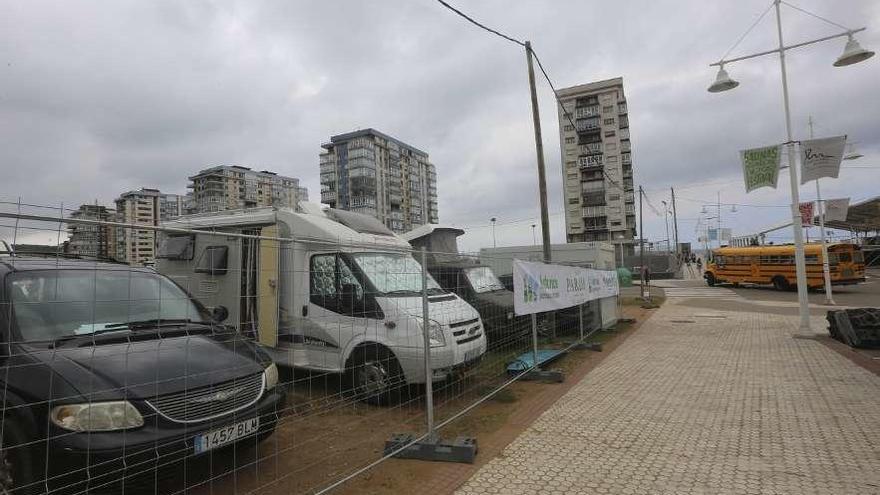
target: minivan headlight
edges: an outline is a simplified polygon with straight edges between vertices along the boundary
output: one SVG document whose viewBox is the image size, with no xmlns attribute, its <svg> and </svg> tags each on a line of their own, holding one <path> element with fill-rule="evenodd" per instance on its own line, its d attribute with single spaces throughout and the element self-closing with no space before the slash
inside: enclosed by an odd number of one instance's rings
<svg viewBox="0 0 880 495">
<path fill-rule="evenodd" d="M 86 432 L 94 432 L 124 430 L 143 426 L 144 422 L 143 418 L 139 411 L 128 401 L 115 401 L 111 402 L 100 402 L 85 404 L 76 404 L 57 406 L 51 410 L 51 419 L 54 424 L 61 428 L 71 431 Z"/>
<path fill-rule="evenodd" d="M 275 363 L 271 363 L 264 371 L 264 381 L 266 390 L 270 390 L 275 387 L 278 383 L 279 376 L 278 369 Z"/>
<path fill-rule="evenodd" d="M 445 337 L 442 325 L 434 320 L 428 320 L 429 324 L 428 334 L 430 341 L 430 347 L 441 347 L 446 345 Z M 422 327 L 422 320 L 418 319 L 419 326 Z"/>
</svg>

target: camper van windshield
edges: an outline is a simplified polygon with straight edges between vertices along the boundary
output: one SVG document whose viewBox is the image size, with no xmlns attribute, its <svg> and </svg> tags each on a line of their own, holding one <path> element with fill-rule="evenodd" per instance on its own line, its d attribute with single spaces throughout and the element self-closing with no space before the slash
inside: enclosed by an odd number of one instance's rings
<svg viewBox="0 0 880 495">
<path fill-rule="evenodd" d="M 465 273 L 474 291 L 478 293 L 484 293 L 504 289 L 503 285 L 488 266 L 483 266 L 465 269 Z"/>
<path fill-rule="evenodd" d="M 420 264 L 408 254 L 378 253 L 359 253 L 352 256 L 354 260 L 379 293 L 386 295 L 393 295 L 408 296 L 420 294 L 423 286 L 421 278 L 422 268 Z M 430 293 L 444 292 L 432 277 L 428 274 L 427 287 Z"/>
</svg>

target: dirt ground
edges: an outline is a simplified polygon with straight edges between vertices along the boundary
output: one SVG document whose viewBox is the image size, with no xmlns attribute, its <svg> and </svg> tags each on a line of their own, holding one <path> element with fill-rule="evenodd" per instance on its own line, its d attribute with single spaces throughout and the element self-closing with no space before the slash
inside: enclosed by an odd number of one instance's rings
<svg viewBox="0 0 880 495">
<path fill-rule="evenodd" d="M 396 433 L 422 433 L 425 425 L 424 397 L 419 395 L 394 407 L 376 407 L 354 401 L 340 393 L 339 377 L 331 376 L 296 375 L 288 403 L 292 405 L 272 436 L 260 444 L 245 446 L 189 461 L 175 474 L 163 475 L 154 482 L 158 493 L 220 494 L 237 493 L 270 494 L 313 493 L 381 458 L 384 442 Z M 390 459 L 336 488 L 335 494 L 450 493 L 481 465 L 496 455 L 557 399 L 574 385 L 648 318 L 653 311 L 628 302 L 622 307 L 624 317 L 635 318 L 635 324 L 621 323 L 612 331 L 595 333 L 590 340 L 603 343 L 603 352 L 584 350 L 573 351 L 546 367 L 563 370 L 566 378 L 565 383 L 555 384 L 518 381 L 439 431 L 441 438 L 453 438 L 460 435 L 476 437 L 480 449 L 474 465 Z M 434 394 L 436 422 L 443 421 L 506 381 L 504 367 L 512 357 L 529 349 L 528 342 L 511 342 L 504 350 L 491 353 L 474 375 L 458 383 L 440 387 Z M 564 337 L 554 341 L 544 340 L 543 347 L 564 346 Z"/>
</svg>

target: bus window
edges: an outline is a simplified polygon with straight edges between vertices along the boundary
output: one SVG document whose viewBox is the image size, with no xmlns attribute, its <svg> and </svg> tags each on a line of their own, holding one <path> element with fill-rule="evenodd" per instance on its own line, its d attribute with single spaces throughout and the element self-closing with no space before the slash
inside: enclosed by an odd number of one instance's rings
<svg viewBox="0 0 880 495">
<path fill-rule="evenodd" d="M 819 263 L 819 259 L 818 255 L 806 255 L 805 260 L 806 264 L 817 264 Z"/>
<path fill-rule="evenodd" d="M 864 263 L 864 255 L 862 251 L 854 251 L 852 254 L 853 260 L 855 263 L 862 264 Z"/>
<path fill-rule="evenodd" d="M 835 265 L 839 262 L 838 258 L 837 253 L 829 253 L 828 256 L 828 261 L 830 265 Z"/>
<path fill-rule="evenodd" d="M 842 252 L 837 254 L 840 262 L 850 262 L 852 261 L 852 257 L 850 253 L 846 252 Z"/>
</svg>

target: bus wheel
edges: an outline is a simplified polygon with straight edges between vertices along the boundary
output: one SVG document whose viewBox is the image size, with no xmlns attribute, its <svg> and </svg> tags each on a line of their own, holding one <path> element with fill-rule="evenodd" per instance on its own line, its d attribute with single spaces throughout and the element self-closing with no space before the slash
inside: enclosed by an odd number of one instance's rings
<svg viewBox="0 0 880 495">
<path fill-rule="evenodd" d="M 786 278 L 782 276 L 777 276 L 772 279 L 773 287 L 777 290 L 783 291 L 789 289 L 789 284 Z"/>
<path fill-rule="evenodd" d="M 717 282 L 713 273 L 707 273 L 705 277 L 708 286 L 715 286 Z"/>
</svg>

